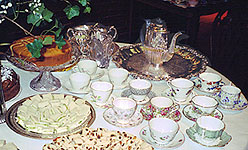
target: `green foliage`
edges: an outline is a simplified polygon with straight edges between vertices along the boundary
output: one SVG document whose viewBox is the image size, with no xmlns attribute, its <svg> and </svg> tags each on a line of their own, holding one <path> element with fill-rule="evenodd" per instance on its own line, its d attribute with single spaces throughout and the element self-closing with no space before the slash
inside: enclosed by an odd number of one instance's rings
<svg viewBox="0 0 248 150">
<path fill-rule="evenodd" d="M 43 48 L 42 40 L 40 39 L 35 39 L 33 43 L 26 44 L 28 45 L 26 46 L 32 55 L 32 57 L 38 58 L 42 55 L 40 53 L 42 46 Z"/>
<path fill-rule="evenodd" d="M 66 43 L 63 37 L 63 35 L 59 36 L 61 37 L 56 38 L 55 42 L 60 50 L 61 48 L 62 50 L 62 45 L 63 47 Z"/>
<path fill-rule="evenodd" d="M 79 12 L 80 9 L 79 6 L 75 5 L 73 6 L 68 6 L 63 10 L 66 14 L 68 19 L 70 19 L 76 16 L 79 16 L 80 13 Z"/>
<path fill-rule="evenodd" d="M 51 45 L 53 40 L 53 38 L 49 36 L 45 37 L 42 43 L 44 45 Z"/>
</svg>

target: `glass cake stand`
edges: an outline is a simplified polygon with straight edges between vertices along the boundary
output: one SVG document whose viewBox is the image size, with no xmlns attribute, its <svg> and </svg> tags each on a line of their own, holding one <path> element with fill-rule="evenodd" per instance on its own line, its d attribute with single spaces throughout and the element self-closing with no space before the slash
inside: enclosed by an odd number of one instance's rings
<svg viewBox="0 0 248 150">
<path fill-rule="evenodd" d="M 71 43 L 72 47 L 72 56 L 71 60 L 63 64 L 56 66 L 45 66 L 39 67 L 34 64 L 34 63 L 26 61 L 16 57 L 10 55 L 6 55 L 7 58 L 9 62 L 10 62 L 17 67 L 26 71 L 39 72 L 39 75 L 32 80 L 31 79 L 30 86 L 31 88 L 36 91 L 41 92 L 49 92 L 54 91 L 61 87 L 61 83 L 59 79 L 54 76 L 53 77 L 52 71 L 61 71 L 61 70 L 69 68 L 73 66 L 79 61 L 81 54 L 76 43 L 71 41 L 68 41 Z"/>
</svg>

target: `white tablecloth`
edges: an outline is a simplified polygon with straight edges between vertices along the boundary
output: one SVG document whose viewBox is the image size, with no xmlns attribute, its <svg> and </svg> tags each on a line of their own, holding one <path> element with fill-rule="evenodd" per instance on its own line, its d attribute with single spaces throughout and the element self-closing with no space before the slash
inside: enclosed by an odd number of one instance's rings
<svg viewBox="0 0 248 150">
<path fill-rule="evenodd" d="M 222 148 L 217 147 L 211 148 L 202 146 L 192 141 L 187 135 L 185 131 L 195 123 L 186 118 L 183 114 L 181 120 L 179 121 L 180 129 L 183 133 L 185 137 L 185 141 L 182 146 L 175 149 L 182 150 L 206 150 L 210 149 L 213 150 L 217 149 L 234 150 L 248 150 L 248 109 L 243 109 L 245 110 L 232 112 L 228 111 L 221 111 L 224 115 L 223 121 L 225 122 L 226 126 L 225 131 L 233 137 L 229 144 Z M 53 140 L 42 140 L 34 139 L 20 135 L 11 130 L 6 124 L 0 124 L 0 139 L 8 140 L 6 141 L 15 143 L 20 150 L 41 150 L 43 145 L 52 141 Z M 3 66 L 8 66 L 12 68 L 20 75 L 21 91 L 18 97 L 6 103 L 8 108 L 13 104 L 23 98 L 36 94 L 40 94 L 40 92 L 37 92 L 31 89 L 29 86 L 31 80 L 39 74 L 36 72 L 28 72 L 20 69 L 14 66 L 6 61 L 2 61 Z M 116 130 L 125 131 L 132 134 L 139 136 L 139 132 L 143 127 L 147 126 L 147 121 L 144 120 L 141 124 L 135 127 L 127 128 L 121 128 L 108 124 L 103 118 L 103 113 L 105 109 L 95 108 L 96 112 L 96 119 L 91 127 L 96 128 L 100 127 L 107 128 L 111 130 Z M 152 90 L 159 96 L 168 87 L 165 81 L 151 81 L 153 86 Z M 71 71 L 65 72 L 56 72 L 52 74 L 59 78 L 60 78 L 66 75 L 69 75 Z M 53 93 L 60 93 L 71 94 L 70 92 L 62 88 L 61 88 Z M 120 96 L 122 90 L 116 90 L 112 93 L 116 96 Z M 230 81 L 222 75 L 221 75 L 223 80 L 226 84 L 230 84 Z M 209 67 L 208 66 L 206 72 L 213 72 L 221 74 Z M 72 94 L 83 98 L 83 94 Z M 115 67 L 115 66 L 111 61 L 110 68 Z M 182 111 L 182 106 L 180 110 L 182 114 Z M 244 98 L 242 94 L 242 98 Z"/>
</svg>

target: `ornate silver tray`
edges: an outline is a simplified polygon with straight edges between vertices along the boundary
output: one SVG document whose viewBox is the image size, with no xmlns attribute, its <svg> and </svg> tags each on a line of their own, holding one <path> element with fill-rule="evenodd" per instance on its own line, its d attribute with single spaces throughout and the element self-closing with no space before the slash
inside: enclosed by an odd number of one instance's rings
<svg viewBox="0 0 248 150">
<path fill-rule="evenodd" d="M 86 104 L 90 106 L 90 110 L 91 112 L 87 119 L 79 126 L 70 131 L 54 134 L 44 134 L 32 132 L 25 129 L 19 124 L 18 123 L 16 119 L 18 107 L 22 105 L 22 103 L 31 98 L 33 96 L 30 96 L 19 101 L 12 105 L 8 110 L 6 114 L 6 122 L 9 128 L 11 129 L 18 134 L 28 137 L 38 139 L 53 139 L 59 136 L 66 135 L 66 134 L 79 132 L 84 127 L 90 127 L 93 123 L 96 117 L 96 114 L 94 109 L 92 105 L 87 101 L 86 100 Z M 76 100 L 80 98 L 79 97 L 73 96 Z M 63 94 L 66 96 L 69 94 Z M 54 92 L 53 94 L 55 94 Z"/>
<path fill-rule="evenodd" d="M 156 73 L 151 70 L 149 70 L 149 66 L 151 66 L 151 64 L 148 60 L 143 52 L 143 47 L 139 44 L 135 44 L 133 45 L 127 46 L 120 48 L 117 52 L 113 54 L 112 59 L 113 57 L 113 62 L 118 66 L 116 67 L 121 67 L 127 69 L 134 78 L 140 78 L 159 81 L 160 80 L 168 80 L 172 78 L 180 78 L 178 77 L 187 78 L 191 78 L 192 76 L 196 76 L 200 73 L 204 72 L 208 63 L 206 57 L 195 50 L 189 47 L 185 46 L 176 45 L 174 57 L 170 60 L 171 61 L 165 62 L 160 66 L 160 70 L 156 70 L 158 71 Z"/>
</svg>

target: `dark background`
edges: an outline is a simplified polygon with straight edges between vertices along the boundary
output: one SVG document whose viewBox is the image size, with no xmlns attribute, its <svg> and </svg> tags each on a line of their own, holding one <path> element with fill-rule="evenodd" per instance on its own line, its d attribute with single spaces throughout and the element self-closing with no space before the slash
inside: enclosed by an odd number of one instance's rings
<svg viewBox="0 0 248 150">
<path fill-rule="evenodd" d="M 202 0 L 199 4 L 203 5 L 198 7 L 204 11 L 209 12 L 200 16 L 199 24 L 199 31 L 195 40 L 189 41 L 185 40 L 181 41 L 181 44 L 186 44 L 200 51 L 209 58 L 211 66 L 231 80 L 235 84 L 242 89 L 243 93 L 247 95 L 248 91 L 247 89 L 248 85 L 248 38 L 247 39 L 248 31 L 248 7 L 246 1 L 238 0 L 233 1 L 231 0 L 210 0 Z M 174 33 L 180 31 L 187 33 L 187 17 L 184 16 L 172 11 L 166 11 L 165 9 L 156 7 L 140 2 L 140 0 L 91 0 L 91 4 L 92 12 L 89 14 L 82 14 L 78 17 L 68 20 L 62 11 L 64 9 L 65 5 L 57 0 L 46 0 L 46 7 L 53 11 L 63 24 L 65 28 L 64 28 L 63 33 L 65 33 L 69 27 L 71 27 L 89 22 L 98 22 L 108 26 L 109 25 L 114 25 L 118 31 L 118 36 L 116 41 L 120 42 L 135 43 L 139 40 L 139 33 L 145 19 L 151 19 L 159 17 L 166 21 L 169 32 Z M 16 26 L 8 21 L 5 21 L 0 24 L 0 43 L 9 43 L 26 35 Z M 26 28 L 29 29 L 30 25 L 26 24 L 26 16 L 20 16 L 17 21 L 19 23 Z M 225 15 L 222 16 L 222 20 L 218 20 L 217 24 L 213 24 L 216 15 L 222 11 L 226 11 Z M 222 9 L 222 5 L 206 5 L 206 2 L 213 3 L 228 3 L 228 7 Z M 38 34 L 46 27 L 45 23 L 43 26 L 34 30 L 33 34 Z M 218 6 L 218 10 L 215 12 L 209 13 L 210 6 Z M 4 51 L 8 50 L 8 46 L 1 46 L 0 50 Z M 150 0 L 155 2 L 161 0 Z M 210 40 L 214 38 L 214 42 Z"/>
</svg>

